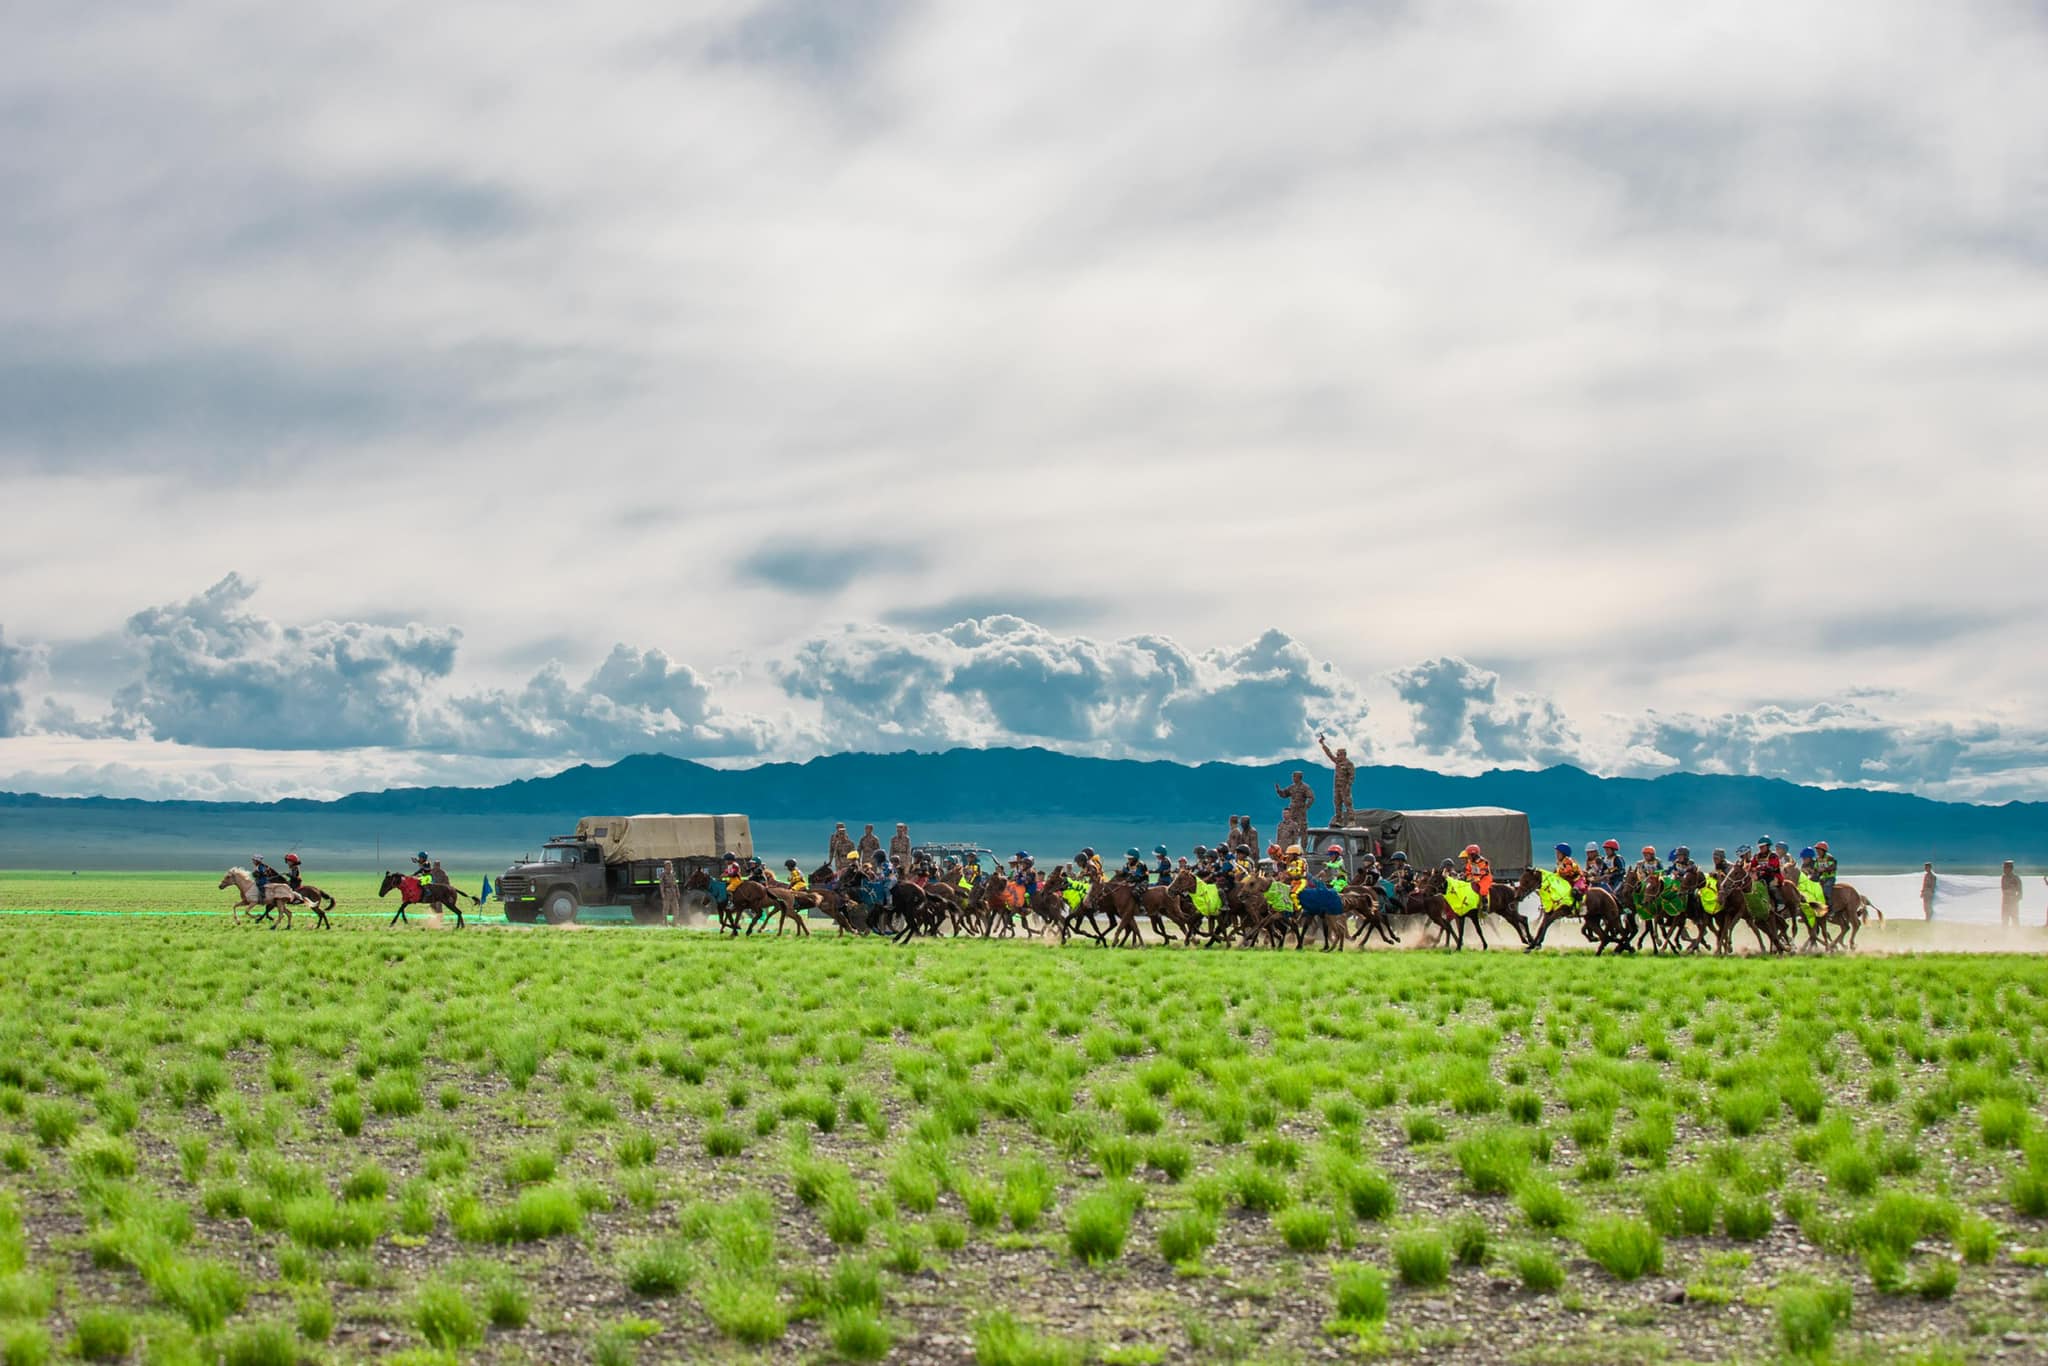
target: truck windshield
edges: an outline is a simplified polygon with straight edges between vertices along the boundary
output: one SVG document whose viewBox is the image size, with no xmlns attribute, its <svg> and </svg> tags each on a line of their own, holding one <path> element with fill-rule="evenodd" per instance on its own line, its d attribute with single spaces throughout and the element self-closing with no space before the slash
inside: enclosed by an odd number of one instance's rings
<svg viewBox="0 0 2048 1366">
<path fill-rule="evenodd" d="M 544 848 L 542 862 L 574 863 L 580 861 L 581 851 L 577 846 L 552 846 Z"/>
</svg>

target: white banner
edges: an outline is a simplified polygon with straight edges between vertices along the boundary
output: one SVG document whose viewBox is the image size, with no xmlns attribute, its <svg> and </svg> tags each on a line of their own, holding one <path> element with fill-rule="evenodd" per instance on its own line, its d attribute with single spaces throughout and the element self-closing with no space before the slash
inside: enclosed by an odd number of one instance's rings
<svg viewBox="0 0 2048 1366">
<path fill-rule="evenodd" d="M 1999 876 L 1937 874 L 1937 886 L 1932 915 L 1936 922 L 1993 925 L 2000 924 L 2000 880 Z M 1848 876 L 1841 879 L 1855 887 L 1891 920 L 1916 920 L 1922 918 L 1921 872 L 1902 874 Z M 2023 880 L 2020 915 L 2021 926 L 2040 927 L 2048 910 L 2048 886 L 2039 876 Z"/>
</svg>

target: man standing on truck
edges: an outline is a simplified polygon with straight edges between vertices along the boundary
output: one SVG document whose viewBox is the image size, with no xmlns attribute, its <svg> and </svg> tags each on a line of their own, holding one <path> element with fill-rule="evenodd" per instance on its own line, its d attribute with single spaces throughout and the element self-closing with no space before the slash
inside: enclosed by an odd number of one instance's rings
<svg viewBox="0 0 2048 1366">
<path fill-rule="evenodd" d="M 857 849 L 862 862 L 872 864 L 882 849 L 882 842 L 876 834 L 872 823 L 864 826 L 864 833 L 858 842 Z"/>
<path fill-rule="evenodd" d="M 850 861 L 855 848 L 854 842 L 848 834 L 844 822 L 837 823 L 828 843 L 828 862 L 836 873 L 842 871 Z"/>
<path fill-rule="evenodd" d="M 1317 737 L 1319 745 L 1334 767 L 1333 795 L 1335 811 L 1332 821 L 1334 827 L 1348 827 L 1352 822 L 1352 795 L 1356 765 L 1348 756 L 1348 748 L 1341 746 L 1332 751 L 1323 734 L 1319 733 Z"/>
<path fill-rule="evenodd" d="M 889 855 L 891 863 L 899 869 L 909 870 L 912 862 L 912 842 L 908 832 L 906 823 L 898 822 L 889 843 Z"/>
</svg>

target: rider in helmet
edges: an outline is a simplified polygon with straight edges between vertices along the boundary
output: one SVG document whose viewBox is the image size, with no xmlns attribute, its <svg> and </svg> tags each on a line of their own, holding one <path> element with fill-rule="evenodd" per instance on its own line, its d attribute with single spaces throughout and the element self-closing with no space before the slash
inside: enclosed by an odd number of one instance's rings
<svg viewBox="0 0 2048 1366">
<path fill-rule="evenodd" d="M 1482 899 L 1482 903 L 1489 897 L 1492 884 L 1492 876 L 1490 864 L 1484 857 L 1478 844 L 1467 845 L 1463 852 L 1464 864 L 1463 875 L 1466 880 L 1472 883 Z"/>
<path fill-rule="evenodd" d="M 1118 879 L 1140 889 L 1150 886 L 1150 874 L 1144 863 L 1142 855 L 1137 847 L 1127 849 L 1124 863 L 1117 875 Z"/>
<path fill-rule="evenodd" d="M 1712 855 L 1712 875 L 1716 878 L 1725 877 L 1731 870 L 1727 852 L 1724 848 L 1716 848 Z"/>
<path fill-rule="evenodd" d="M 1681 874 L 1691 871 L 1694 866 L 1689 847 L 1681 844 L 1673 852 L 1670 860 L 1674 871 Z"/>
<path fill-rule="evenodd" d="M 1662 869 L 1653 845 L 1644 845 L 1641 850 L 1641 858 L 1637 866 L 1637 870 L 1646 876 L 1662 877 Z"/>
<path fill-rule="evenodd" d="M 1576 884 L 1583 872 L 1572 854 L 1571 846 L 1567 843 L 1559 843 L 1553 847 L 1556 858 L 1554 872 L 1568 884 Z"/>
<path fill-rule="evenodd" d="M 1343 856 L 1343 849 L 1341 845 L 1333 843 L 1326 847 L 1322 879 L 1331 889 L 1341 893 L 1348 889 L 1349 879 Z"/>
<path fill-rule="evenodd" d="M 1829 850 L 1828 841 L 1820 840 L 1813 846 L 1816 852 L 1813 864 L 1813 876 L 1821 885 L 1824 895 L 1831 899 L 1838 875 L 1838 863 Z"/>
<path fill-rule="evenodd" d="M 788 885 L 793 893 L 805 892 L 808 888 L 808 884 L 795 859 L 785 859 L 785 869 Z"/>
<path fill-rule="evenodd" d="M 1154 854 L 1153 878 L 1157 885 L 1165 886 L 1171 883 L 1175 875 L 1175 869 L 1166 846 L 1162 844 L 1155 847 Z"/>
<path fill-rule="evenodd" d="M 257 900 L 261 903 L 265 889 L 270 882 L 283 881 L 283 877 L 267 864 L 260 855 L 251 855 L 251 871 L 253 875 Z"/>
<path fill-rule="evenodd" d="M 1285 862 L 1283 876 L 1289 886 L 1295 908 L 1300 908 L 1300 895 L 1307 882 L 1306 864 L 1301 845 L 1288 845 L 1284 852 Z"/>
<path fill-rule="evenodd" d="M 1604 879 L 1607 890 L 1618 895 L 1621 884 L 1626 874 L 1627 866 L 1621 853 L 1618 840 L 1611 838 L 1603 842 L 1602 849 L 1605 860 L 1604 871 Z"/>
<path fill-rule="evenodd" d="M 429 881 L 433 862 L 425 850 L 417 852 L 413 859 L 415 867 L 414 875 L 422 881 Z"/>
<path fill-rule="evenodd" d="M 1028 851 L 1018 850 L 1012 858 L 1012 880 L 1023 886 L 1028 896 L 1036 894 L 1039 884 L 1039 878 L 1033 857 Z"/>
<path fill-rule="evenodd" d="M 301 888 L 303 881 L 300 857 L 293 851 L 285 856 L 286 868 L 283 877 L 295 892 Z"/>
</svg>

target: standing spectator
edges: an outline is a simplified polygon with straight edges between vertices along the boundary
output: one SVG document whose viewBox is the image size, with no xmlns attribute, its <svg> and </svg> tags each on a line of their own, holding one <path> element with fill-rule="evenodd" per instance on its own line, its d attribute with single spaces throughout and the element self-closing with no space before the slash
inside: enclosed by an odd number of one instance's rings
<svg viewBox="0 0 2048 1366">
<path fill-rule="evenodd" d="M 658 875 L 659 895 L 662 908 L 663 923 L 672 926 L 680 926 L 681 916 L 681 904 L 680 891 L 672 861 L 662 860 Z"/>
<path fill-rule="evenodd" d="M 863 863 L 873 864 L 883 848 L 882 842 L 876 834 L 872 823 L 864 826 L 864 834 L 859 840 L 857 846 L 859 856 Z"/>
<path fill-rule="evenodd" d="M 907 823 L 898 822 L 895 826 L 894 832 L 890 840 L 888 852 L 892 864 L 900 870 L 907 870 L 912 863 L 913 851 L 913 843 L 907 829 Z"/>
<path fill-rule="evenodd" d="M 1920 894 L 1923 907 L 1923 918 L 1931 922 L 1934 918 L 1934 909 L 1938 882 L 1938 878 L 1930 861 L 1923 864 L 1923 875 Z"/>
<path fill-rule="evenodd" d="M 835 829 L 828 842 L 828 862 L 835 872 L 843 871 L 854 852 L 854 842 L 848 834 L 844 822 L 840 822 L 835 825 Z"/>
<path fill-rule="evenodd" d="M 2019 907 L 2022 891 L 2022 882 L 2011 859 L 2003 863 L 2001 879 L 2001 925 L 2017 928 L 2019 923 Z"/>
</svg>

